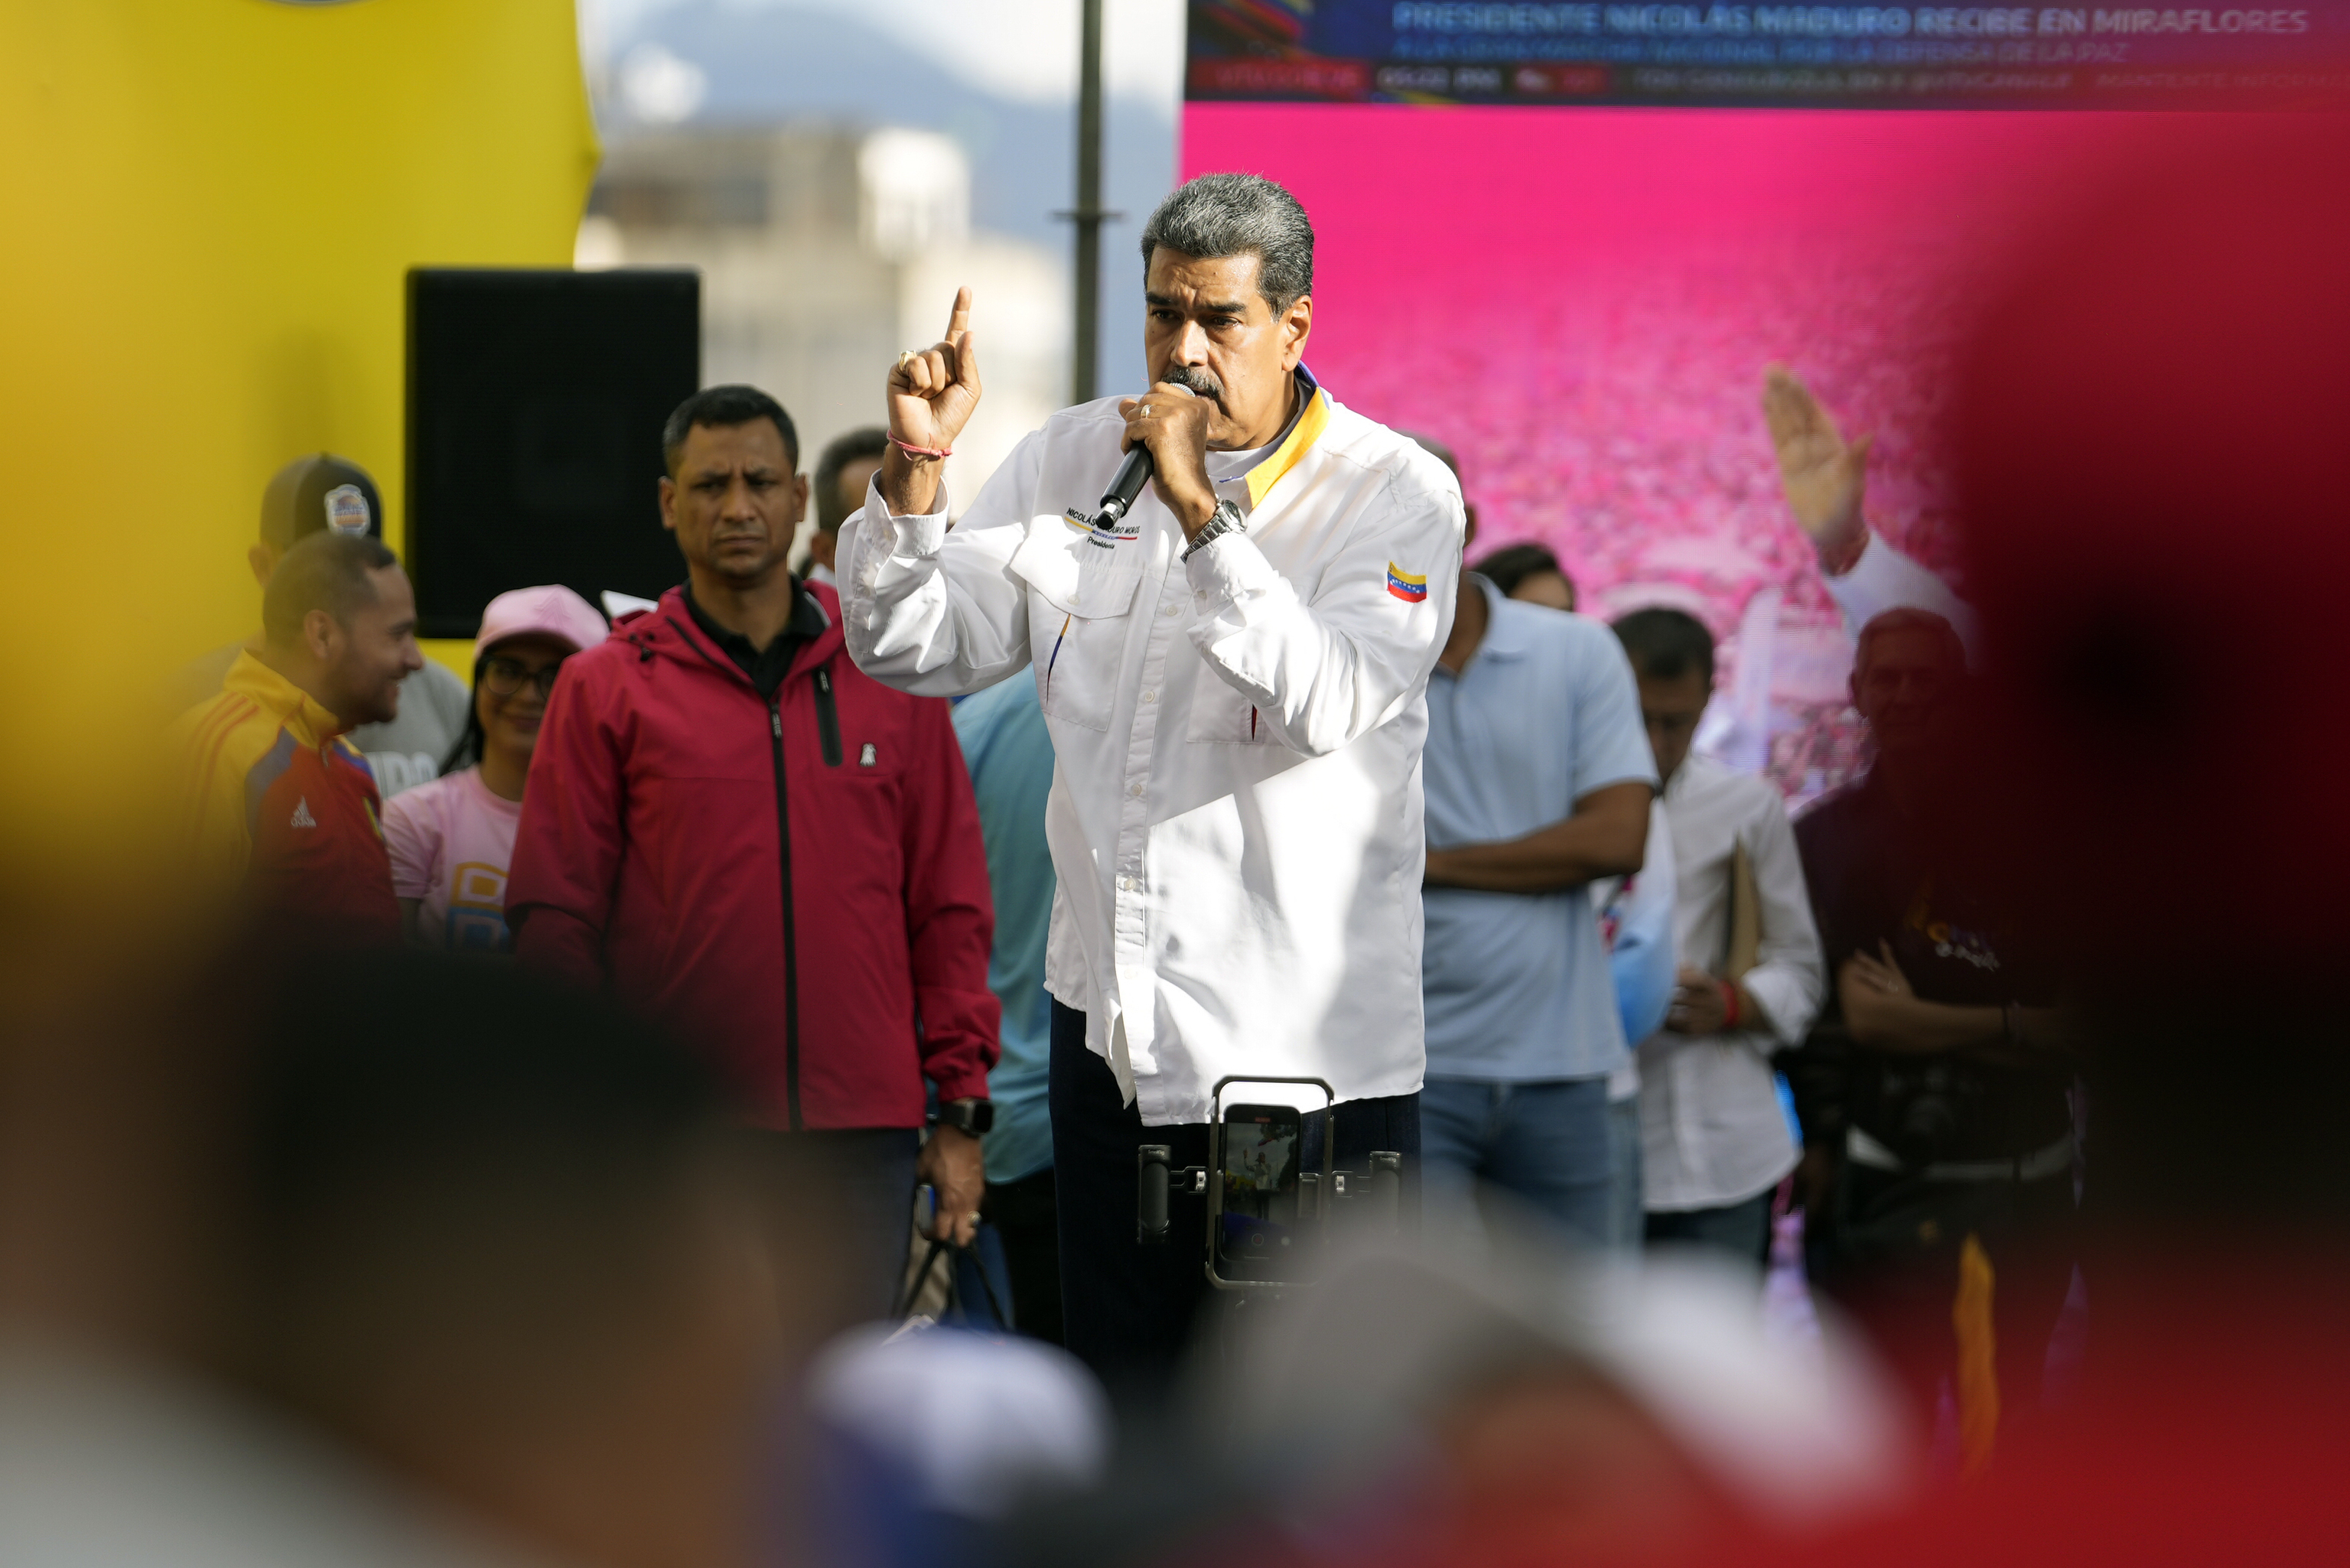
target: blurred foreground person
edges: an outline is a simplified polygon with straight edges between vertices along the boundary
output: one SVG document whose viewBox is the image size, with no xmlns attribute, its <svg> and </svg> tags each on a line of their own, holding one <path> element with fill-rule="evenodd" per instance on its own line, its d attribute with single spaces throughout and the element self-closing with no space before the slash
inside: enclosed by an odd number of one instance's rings
<svg viewBox="0 0 2350 1568">
<path fill-rule="evenodd" d="M 358 462 L 322 452 L 296 460 L 274 475 L 263 495 L 257 540 L 247 551 L 247 566 L 265 597 L 277 566 L 296 545 L 320 533 L 381 540 L 384 514 L 380 495 L 370 475 Z M 396 711 L 358 724 L 346 738 L 368 759 L 384 801 L 436 777 L 444 757 L 464 732 L 468 711 L 465 689 L 451 671 L 428 659 L 401 681 Z M 207 652 L 175 675 L 173 711 L 203 702 L 220 691 L 242 653 L 265 651 L 266 631 Z"/>
<path fill-rule="evenodd" d="M 308 962 L 263 998 L 230 1213 L 232 1313 L 218 1361 L 231 1382 L 317 1428 L 491 1532 L 562 1559 L 628 1568 L 743 1565 L 754 1555 L 759 1474 L 787 1310 L 769 1265 L 771 1216 L 709 1070 L 608 1006 L 509 971 L 396 952 Z"/>
<path fill-rule="evenodd" d="M 400 922 L 380 820 L 381 801 L 368 763 L 344 737 L 359 724 L 389 719 L 397 710 L 400 682 L 421 666 L 412 590 L 391 551 L 372 536 L 320 532 L 294 545 L 276 566 L 265 600 L 265 646 L 239 653 L 221 693 L 181 717 L 171 734 L 183 770 L 189 841 L 202 877 L 224 892 L 235 891 L 255 919 L 308 945 L 386 944 L 400 940 Z"/>
<path fill-rule="evenodd" d="M 1767 1263 L 1773 1191 L 1798 1161 L 1770 1064 L 1773 1051 L 1803 1040 L 1822 992 L 1821 954 L 1800 859 L 1783 796 L 1768 781 L 1691 753 L 1691 742 L 1713 688 L 1714 646 L 1706 627 L 1682 611 L 1659 607 L 1632 612 L 1614 624 L 1633 666 L 1674 847 L 1677 969 L 1676 995 L 1660 1029 L 1639 1042 L 1646 1235 L 1650 1242 L 1688 1242 L 1720 1248 L 1759 1269 Z"/>
<path fill-rule="evenodd" d="M 1613 1236 L 1617 1173 L 1611 1136 L 1609 1083 L 1627 1054 L 1607 952 L 1588 885 L 1641 870 L 1655 779 L 1625 652 L 1601 623 L 1510 599 L 1477 573 L 1461 573 L 1450 634 L 1428 684 L 1423 981 L 1429 1064 L 1420 1103 L 1428 1226 L 1471 1238 L 1478 1232 L 1477 1183 L 1508 1191 L 1586 1246 L 1606 1245 Z M 1419 436 L 1421 444 L 1451 467 L 1450 450 Z"/>
<path fill-rule="evenodd" d="M 222 1568 L 307 1564 L 742 1568 L 774 1556 L 762 1506 L 780 1367 L 806 1352 L 823 1306 L 806 1280 L 782 1293 L 768 1265 L 773 1229 L 790 1219 L 743 1170 L 739 1136 L 706 1068 L 596 1000 L 562 993 L 511 970 L 411 952 L 287 954 L 277 940 L 227 954 L 203 982 L 146 993 L 133 1039 L 111 999 L 88 1007 L 70 1074 L 16 1075 L 11 1089 L 77 1131 L 72 1147 L 47 1145 L 10 1102 L 1 1152 L 13 1177 L 43 1176 L 42 1209 L 67 1245 L 43 1252 L 37 1214 L 12 1200 L 0 1241 L 0 1560 L 20 1568 L 171 1563 Z"/>
<path fill-rule="evenodd" d="M 502 953 L 511 947 L 504 909 L 505 887 L 529 767 L 556 675 L 567 658 L 605 639 L 604 618 L 569 588 L 546 585 L 499 595 L 485 607 L 477 637 L 472 722 L 435 780 L 402 794 L 385 806 L 384 827 L 406 934 L 418 946 Z"/>
<path fill-rule="evenodd" d="M 1092 1501 L 1042 1511 L 1020 1523 L 1006 1558 L 1037 1568 L 1133 1568 L 1217 1560 L 1244 1542 L 1249 1563 L 1281 1567 L 1523 1563 L 1609 1564 L 1694 1561 L 1756 1541 L 1804 1536 L 1902 1500 L 1915 1481 L 1917 1451 L 1895 1396 L 1832 1312 L 1816 1344 L 1790 1345 L 1766 1332 L 1750 1272 L 1705 1254 L 1644 1261 L 1565 1251 L 1544 1221 L 1503 1199 L 1491 1246 L 1472 1263 L 1432 1248 L 1346 1249 L 1315 1289 L 1252 1301 L 1225 1347 L 1195 1362 L 1182 1427 L 1132 1442 L 1110 1484 Z"/>
<path fill-rule="evenodd" d="M 1835 979 L 1825 1016 L 1841 1023 L 1853 1046 L 1841 1082 L 1844 1135 L 1813 1281 L 1865 1324 L 1909 1385 L 1920 1423 L 1931 1422 L 1943 1379 L 1950 1378 L 1970 1459 L 1981 1463 L 2001 1417 L 2027 1414 L 2038 1401 L 2046 1350 L 2072 1279 L 2074 1140 L 2068 1093 L 2074 1073 L 2054 1008 L 2059 971 L 1982 863 L 1953 850 L 1970 830 L 1957 819 L 1975 809 L 1955 737 L 1965 655 L 1948 621 L 1908 608 L 1882 615 L 1864 628 L 1851 680 L 1855 706 L 1870 726 L 1877 757 L 1863 779 L 1820 802 L 1794 828 L 1826 962 Z"/>
<path fill-rule="evenodd" d="M 123 1568 L 167 1563 L 183 1568 L 245 1568 L 260 1564 L 366 1564 L 372 1568 L 546 1568 L 577 1560 L 430 1497 L 295 1423 L 182 1375 L 48 1344 L 17 1345 L 0 1352 L 0 1559 L 14 1568 Z"/>
<path fill-rule="evenodd" d="M 1117 1434 L 1107 1399 L 1098 1382 L 1072 1355 L 1032 1339 L 934 1326 L 910 1331 L 879 1324 L 849 1331 L 827 1346 L 809 1368 L 805 1385 L 814 1428 L 806 1481 L 809 1535 L 824 1568 L 997 1568 L 1022 1559 L 1004 1551 L 1000 1532 L 1007 1519 L 1097 1484 L 1107 1469 Z"/>
<path fill-rule="evenodd" d="M 991 1123 L 986 1072 L 997 1054 L 998 1005 L 986 986 L 992 919 L 985 856 L 970 786 L 945 704 L 902 695 L 867 677 L 845 656 L 833 589 L 797 582 L 785 564 L 808 493 L 789 415 L 766 393 L 738 386 L 705 389 L 678 406 L 662 432 L 661 514 L 686 561 L 687 581 L 564 667 L 533 759 L 505 900 L 519 961 L 586 990 L 618 994 L 723 1062 L 757 1123 L 770 1131 L 796 1197 L 841 1218 L 839 1255 L 803 1262 L 852 1279 L 865 1315 L 887 1313 L 900 1272 L 918 1168 L 939 1193 L 938 1233 L 971 1240 L 984 1189 L 980 1138 Z M 926 1087 L 940 1100 L 940 1126 L 922 1143 Z"/>
<path fill-rule="evenodd" d="M 969 290 L 959 292 L 941 343 L 901 355 L 886 379 L 890 451 L 841 544 L 847 640 L 860 668 L 903 691 L 969 694 L 1025 671 L 1036 684 L 1057 763 L 1046 826 L 1059 881 L 1046 963 L 1054 1006 L 1050 1086 L 1067 1345 L 1107 1378 L 1163 1384 L 1211 1292 L 1193 1245 L 1140 1243 L 1135 1210 L 1137 1149 L 1167 1143 L 1179 1166 L 1204 1162 L 1216 1084 L 1228 1076 L 1315 1076 L 1332 1085 L 1335 1158 L 1359 1169 L 1374 1150 L 1401 1154 L 1408 1202 L 1417 1194 L 1424 1047 L 1419 993 L 1420 761 L 1427 673 L 1444 640 L 1460 555 L 1461 502 L 1451 475 L 1407 439 L 1337 404 L 1302 363 L 1314 322 L 1314 229 L 1295 197 L 1261 176 L 1219 173 L 1190 180 L 1160 203 L 1142 231 L 1148 392 L 1062 410 L 1021 442 L 951 529 L 941 465 L 982 397 Z M 1092 525 L 1114 479 L 1135 451 L 1149 452 L 1155 475 L 1122 516 Z M 1175 1236 L 1201 1236 L 1205 1202 L 1178 1196 Z"/>
</svg>

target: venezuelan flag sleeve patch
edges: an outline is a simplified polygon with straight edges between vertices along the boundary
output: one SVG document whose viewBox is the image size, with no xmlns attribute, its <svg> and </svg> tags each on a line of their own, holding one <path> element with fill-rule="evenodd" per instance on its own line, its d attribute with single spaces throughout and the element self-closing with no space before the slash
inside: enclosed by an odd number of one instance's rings
<svg viewBox="0 0 2350 1568">
<path fill-rule="evenodd" d="M 1425 600 L 1428 593 L 1427 578 L 1425 575 L 1414 575 L 1403 571 L 1391 560 L 1388 566 L 1387 590 L 1394 597 L 1408 603 L 1418 603 Z"/>
</svg>

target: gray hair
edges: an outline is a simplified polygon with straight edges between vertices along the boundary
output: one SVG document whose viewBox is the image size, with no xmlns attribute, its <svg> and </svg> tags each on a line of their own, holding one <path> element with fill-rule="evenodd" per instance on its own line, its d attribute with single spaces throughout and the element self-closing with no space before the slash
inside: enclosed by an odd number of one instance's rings
<svg viewBox="0 0 2350 1568">
<path fill-rule="evenodd" d="M 1141 234 L 1140 249 L 1147 269 L 1159 245 L 1198 258 L 1215 259 L 1253 254 L 1259 261 L 1258 288 L 1276 317 L 1312 291 L 1314 234 L 1308 216 L 1295 196 L 1276 182 L 1253 174 L 1222 173 L 1198 176 L 1179 187 L 1156 208 Z"/>
</svg>

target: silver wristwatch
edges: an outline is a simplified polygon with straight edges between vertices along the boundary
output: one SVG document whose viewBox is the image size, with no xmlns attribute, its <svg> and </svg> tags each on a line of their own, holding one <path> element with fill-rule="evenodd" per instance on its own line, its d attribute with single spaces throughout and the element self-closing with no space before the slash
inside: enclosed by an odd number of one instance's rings
<svg viewBox="0 0 2350 1568">
<path fill-rule="evenodd" d="M 1182 552 L 1180 559 L 1187 561 L 1192 556 L 1216 539 L 1229 534 L 1245 533 L 1245 521 L 1235 504 L 1228 499 L 1219 502 L 1210 520 L 1205 524 Z"/>
</svg>

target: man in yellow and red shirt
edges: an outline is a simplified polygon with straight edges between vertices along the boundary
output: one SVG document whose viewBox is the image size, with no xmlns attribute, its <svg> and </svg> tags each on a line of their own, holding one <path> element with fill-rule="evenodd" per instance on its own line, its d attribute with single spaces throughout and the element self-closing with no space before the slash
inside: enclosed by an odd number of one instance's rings
<svg viewBox="0 0 2350 1568">
<path fill-rule="evenodd" d="M 241 898 L 257 921 L 307 943 L 328 945 L 397 944 L 401 928 L 380 821 L 380 798 L 366 760 L 341 737 L 357 725 L 388 722 L 398 714 L 401 680 L 421 667 L 412 590 L 393 553 L 377 538 L 326 533 L 309 535 L 286 551 L 264 596 L 264 647 L 239 654 L 218 694 L 181 717 L 172 732 L 186 770 L 187 837 L 203 876 Z"/>
</svg>

